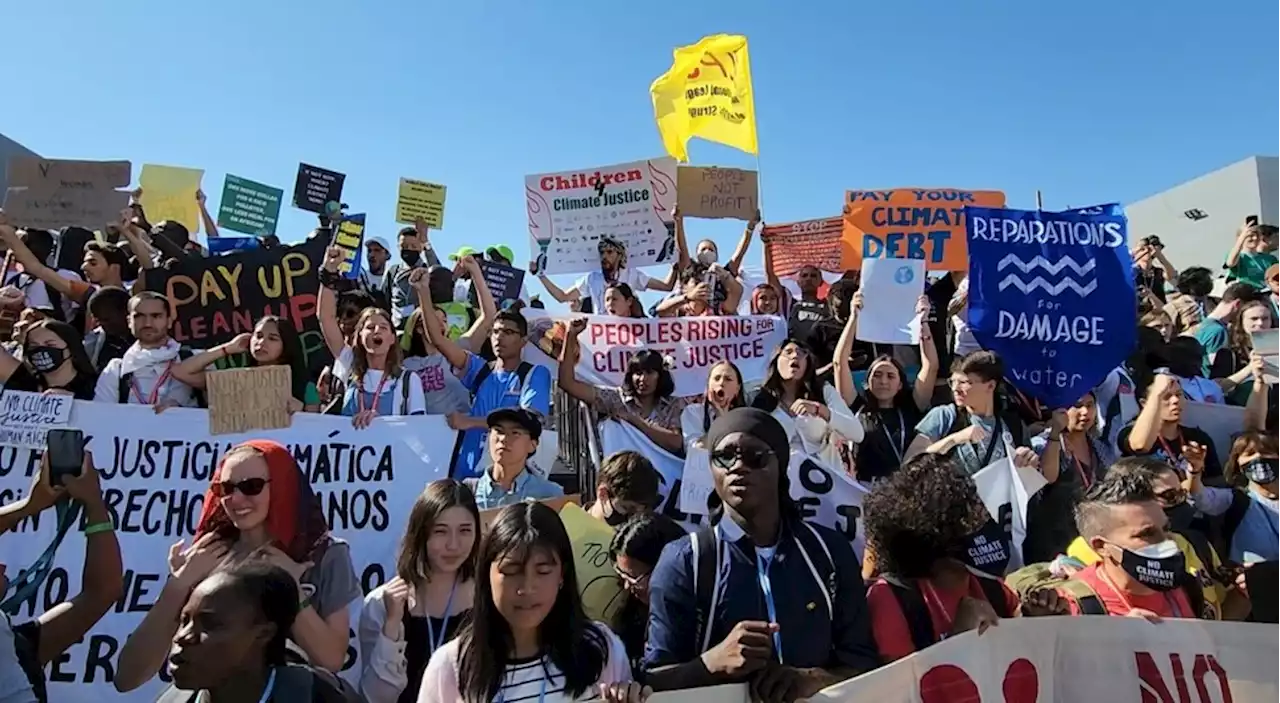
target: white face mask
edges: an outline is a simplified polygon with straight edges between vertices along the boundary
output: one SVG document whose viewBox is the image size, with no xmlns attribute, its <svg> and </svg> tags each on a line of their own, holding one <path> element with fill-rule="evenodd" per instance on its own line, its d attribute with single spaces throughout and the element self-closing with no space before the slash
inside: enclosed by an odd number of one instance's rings
<svg viewBox="0 0 1280 703">
<path fill-rule="evenodd" d="M 697 261 L 702 264 L 709 266 L 717 261 L 718 254 L 715 250 L 705 250 L 697 254 Z"/>
</svg>

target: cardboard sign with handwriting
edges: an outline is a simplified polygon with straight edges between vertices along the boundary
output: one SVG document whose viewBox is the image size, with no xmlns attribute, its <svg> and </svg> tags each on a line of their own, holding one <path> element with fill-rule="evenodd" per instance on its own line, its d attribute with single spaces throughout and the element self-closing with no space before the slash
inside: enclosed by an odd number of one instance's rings
<svg viewBox="0 0 1280 703">
<path fill-rule="evenodd" d="M 14 226 L 53 229 L 69 226 L 80 226 L 91 230 L 100 229 L 106 224 L 118 221 L 120 210 L 129 204 L 129 192 L 116 189 L 128 187 L 131 182 L 131 163 L 127 161 L 98 161 L 52 160 L 24 157 L 11 159 L 8 166 L 8 188 L 4 202 L 5 213 Z"/>
<path fill-rule="evenodd" d="M 728 168 L 679 166 L 677 180 L 677 206 L 683 216 L 716 219 L 728 218 L 750 221 L 758 208 L 758 175 L 756 171 Z"/>
<path fill-rule="evenodd" d="M 292 397 L 292 369 L 285 364 L 259 367 L 210 371 L 206 376 L 208 405 L 209 431 L 212 435 L 240 433 L 256 430 L 280 429 L 291 427 L 289 404 Z"/>
<path fill-rule="evenodd" d="M 559 512 L 567 504 L 580 505 L 580 494 L 572 494 L 570 495 L 530 502 L 540 502 Z M 501 510 L 508 506 L 480 511 L 480 524 L 482 532 L 486 531 L 493 520 Z"/>
</svg>

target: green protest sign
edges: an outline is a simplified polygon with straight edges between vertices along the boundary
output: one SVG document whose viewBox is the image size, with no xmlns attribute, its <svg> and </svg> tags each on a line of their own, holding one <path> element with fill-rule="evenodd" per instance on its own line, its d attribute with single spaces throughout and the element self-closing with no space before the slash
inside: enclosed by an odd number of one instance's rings
<svg viewBox="0 0 1280 703">
<path fill-rule="evenodd" d="M 282 189 L 275 188 L 233 175 L 227 174 L 220 203 L 217 224 L 221 228 L 258 236 L 275 234 L 283 193 Z"/>
</svg>

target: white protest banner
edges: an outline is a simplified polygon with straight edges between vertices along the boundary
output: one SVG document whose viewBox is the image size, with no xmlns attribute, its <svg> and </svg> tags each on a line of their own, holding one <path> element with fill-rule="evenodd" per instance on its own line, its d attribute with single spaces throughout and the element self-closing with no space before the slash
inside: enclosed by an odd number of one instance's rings
<svg viewBox="0 0 1280 703">
<path fill-rule="evenodd" d="M 168 547 L 179 540 L 190 542 L 213 470 L 229 448 L 250 438 L 272 439 L 288 446 L 315 488 L 334 534 L 349 543 L 355 569 L 365 593 L 385 582 L 394 571 L 395 553 L 413 503 L 428 482 L 446 476 L 455 435 L 442 416 L 379 418 L 366 430 L 354 430 L 350 418 L 311 414 L 295 414 L 292 428 L 239 435 L 208 436 L 206 411 L 177 408 L 157 414 L 148 406 L 76 401 L 68 425 L 84 432 L 101 478 L 105 501 L 114 518 L 124 560 L 124 597 L 77 645 L 47 667 L 50 701 L 81 703 L 104 700 L 150 703 L 165 684 L 158 677 L 130 694 L 118 695 L 111 684 L 121 646 L 159 594 L 168 573 Z M 59 548 L 54 567 L 43 587 L 13 620 L 23 623 L 79 592 L 85 539 L 74 531 Z M 4 535 L 3 562 L 12 574 L 32 563 L 51 541 L 56 526 L 51 511 L 21 524 L 14 534 Z M 23 496 L 40 461 L 38 451 L 0 446 L 0 501 L 7 502 Z M 360 671 L 354 635 L 343 674 L 354 681 Z M 358 623 L 360 602 L 350 605 L 353 627 Z"/>
<path fill-rule="evenodd" d="M 686 457 L 684 465 L 680 492 L 678 498 L 678 506 L 681 511 L 693 515 L 708 515 L 707 499 L 714 490 L 714 482 L 711 473 L 709 452 L 706 448 L 689 444 L 686 448 Z"/>
<path fill-rule="evenodd" d="M 74 402 L 73 396 L 58 394 L 43 394 L 5 389 L 0 391 L 0 446 L 5 446 L 43 450 L 48 429 L 67 426 Z"/>
<path fill-rule="evenodd" d="M 581 354 L 575 369 L 578 379 L 595 386 L 615 388 L 621 386 L 630 357 L 642 350 L 656 351 L 669 358 L 677 398 L 704 394 L 710 368 L 722 360 L 732 361 L 741 372 L 745 386 L 762 381 L 766 374 L 768 362 L 775 350 L 785 339 L 787 331 L 785 320 L 774 316 L 752 316 L 640 319 L 589 315 L 587 328 L 578 336 Z M 577 316 L 545 316 L 536 311 L 525 310 L 530 330 L 527 360 L 552 366 L 560 355 L 569 322 Z"/>
<path fill-rule="evenodd" d="M 1264 378 L 1267 383 L 1274 384 L 1280 382 L 1280 330 L 1270 329 L 1251 333 L 1252 348 L 1262 356 L 1264 365 Z"/>
<path fill-rule="evenodd" d="M 798 507 L 802 516 L 813 523 L 833 529 L 848 539 L 860 563 L 864 553 L 865 536 L 861 518 L 863 497 L 869 490 L 842 470 L 834 469 L 821 459 L 793 448 L 788 467 L 788 474 L 791 497 Z"/>
<path fill-rule="evenodd" d="M 1009 573 L 1023 565 L 1021 547 L 1027 533 L 1027 505 L 1031 497 L 1048 483 L 1037 470 L 1028 468 L 1015 468 L 1011 460 L 1006 458 L 992 463 L 972 476 L 978 492 L 991 517 L 1011 535 L 1012 552 L 1008 567 Z"/>
<path fill-rule="evenodd" d="M 864 260 L 860 282 L 864 302 L 858 313 L 857 340 L 877 343 L 913 345 L 919 342 L 918 321 L 913 332 L 912 323 L 916 316 L 917 301 L 924 290 L 925 264 L 923 260 L 886 258 Z"/>
<path fill-rule="evenodd" d="M 964 702 L 1047 703 L 1051 701 L 1141 701 L 1145 703 L 1251 703 L 1276 700 L 1280 690 L 1277 673 L 1277 641 L 1275 625 L 1168 619 L 1155 625 L 1136 618 L 1087 617 L 1009 618 L 980 635 L 972 631 L 944 641 L 890 665 L 826 689 L 808 700 L 812 703 L 955 703 Z M 664 699 L 664 703 L 697 703 L 696 691 Z"/>
<path fill-rule="evenodd" d="M 685 460 L 672 454 L 656 444 L 637 428 L 627 423 L 613 420 L 605 420 L 599 423 L 601 450 L 605 457 L 619 451 L 636 451 L 648 459 L 660 476 L 659 490 L 660 502 L 656 511 L 688 527 L 701 522 L 701 515 L 686 514 L 677 506 L 681 495 Z"/>
<path fill-rule="evenodd" d="M 676 199 L 676 166 L 673 158 L 662 158 L 557 173 L 535 174 L 526 177 L 526 201 L 531 245 L 540 271 L 551 274 L 599 270 L 598 244 L 603 235 L 623 243 L 627 250 L 627 266 L 634 268 L 675 261 L 674 232 L 666 226 Z"/>
<path fill-rule="evenodd" d="M 1180 425 L 1197 428 L 1209 435 L 1213 443 L 1215 454 L 1221 466 L 1226 464 L 1234 437 L 1245 430 L 1245 408 L 1215 403 L 1205 403 L 1183 400 L 1183 412 Z"/>
</svg>

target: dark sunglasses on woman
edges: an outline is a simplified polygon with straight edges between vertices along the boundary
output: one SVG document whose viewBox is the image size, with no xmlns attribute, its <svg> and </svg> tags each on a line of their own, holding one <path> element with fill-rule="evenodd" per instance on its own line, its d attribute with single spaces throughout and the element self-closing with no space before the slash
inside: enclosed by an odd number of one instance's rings
<svg viewBox="0 0 1280 703">
<path fill-rule="evenodd" d="M 237 491 L 246 496 L 256 496 L 262 493 L 265 487 L 270 481 L 263 478 L 251 478 L 238 481 L 230 481 L 214 482 L 211 489 L 216 497 L 228 497 Z"/>
</svg>

